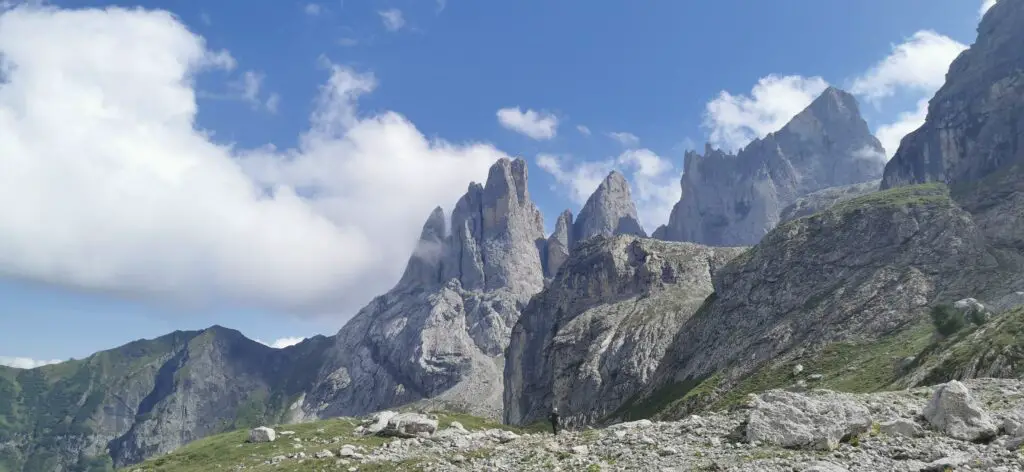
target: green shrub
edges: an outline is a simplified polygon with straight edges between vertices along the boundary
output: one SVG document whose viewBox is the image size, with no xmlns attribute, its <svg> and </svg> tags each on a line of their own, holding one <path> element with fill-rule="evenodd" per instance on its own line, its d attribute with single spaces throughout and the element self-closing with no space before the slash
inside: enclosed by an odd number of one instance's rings
<svg viewBox="0 0 1024 472">
<path fill-rule="evenodd" d="M 966 318 L 972 323 L 977 326 L 985 324 L 988 319 L 988 314 L 983 310 L 972 309 L 966 314 Z"/>
<path fill-rule="evenodd" d="M 966 322 L 963 316 L 953 306 L 944 304 L 935 306 L 931 310 L 931 316 L 932 322 L 937 332 L 943 336 L 947 337 L 959 331 L 965 327 Z"/>
</svg>

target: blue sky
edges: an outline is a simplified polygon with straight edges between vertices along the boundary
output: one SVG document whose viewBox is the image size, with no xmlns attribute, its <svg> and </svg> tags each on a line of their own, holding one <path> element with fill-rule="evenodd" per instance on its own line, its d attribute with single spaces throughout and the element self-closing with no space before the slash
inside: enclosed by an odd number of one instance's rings
<svg viewBox="0 0 1024 472">
<path fill-rule="evenodd" d="M 643 224 L 650 230 L 663 222 L 678 193 L 683 151 L 708 141 L 732 149 L 781 126 L 829 83 L 855 92 L 868 122 L 892 155 L 899 138 L 923 120 L 923 103 L 939 85 L 951 58 L 974 39 L 981 0 L 740 1 L 703 2 L 392 0 L 220 2 L 151 1 L 115 4 L 71 0 L 12 5 L 0 16 L 0 57 L 6 59 L 0 91 L 0 168 L 19 170 L 0 178 L 0 362 L 65 359 L 172 331 L 222 324 L 269 343 L 284 338 L 333 333 L 361 306 L 395 282 L 429 209 L 438 204 L 449 209 L 471 179 L 482 179 L 487 166 L 500 156 L 522 156 L 530 162 L 530 189 L 550 228 L 562 208 L 576 209 L 611 167 L 623 169 L 633 184 Z M 252 198 L 252 188 L 262 188 L 273 200 Z"/>
</svg>

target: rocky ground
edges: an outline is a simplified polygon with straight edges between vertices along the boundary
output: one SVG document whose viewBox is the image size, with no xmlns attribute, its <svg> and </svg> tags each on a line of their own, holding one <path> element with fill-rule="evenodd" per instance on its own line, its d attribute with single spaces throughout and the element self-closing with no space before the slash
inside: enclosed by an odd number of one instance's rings
<svg viewBox="0 0 1024 472">
<path fill-rule="evenodd" d="M 464 425 L 458 421 L 415 413 L 382 412 L 364 420 L 339 419 L 326 422 L 344 426 L 347 431 L 328 431 L 316 424 L 287 427 L 301 432 L 255 430 L 222 445 L 221 451 L 202 451 L 204 440 L 175 453 L 135 467 L 134 472 L 205 470 L 334 470 L 357 471 L 396 470 L 450 471 L 600 471 L 623 470 L 670 471 L 933 471 L 957 470 L 1024 471 L 1024 380 L 980 379 L 909 390 L 871 394 L 849 394 L 820 390 L 797 392 L 775 390 L 750 396 L 741 407 L 671 422 L 639 421 L 614 425 L 607 428 L 564 432 L 556 437 L 549 433 L 478 424 Z"/>
</svg>

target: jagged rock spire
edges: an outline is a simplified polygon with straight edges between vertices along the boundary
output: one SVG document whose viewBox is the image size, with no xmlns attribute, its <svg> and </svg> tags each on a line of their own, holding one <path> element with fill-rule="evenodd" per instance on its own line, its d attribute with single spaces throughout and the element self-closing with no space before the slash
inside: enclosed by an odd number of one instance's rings
<svg viewBox="0 0 1024 472">
<path fill-rule="evenodd" d="M 546 246 L 545 263 L 545 277 L 554 277 L 558 270 L 569 257 L 570 249 L 573 244 L 572 236 L 573 216 L 572 212 L 568 209 L 559 215 L 554 231 L 547 240 Z"/>
<path fill-rule="evenodd" d="M 637 218 L 636 206 L 632 198 L 629 185 L 625 177 L 619 171 L 611 171 L 588 199 L 573 225 L 573 234 L 574 244 L 595 236 L 630 235 L 647 237 Z"/>
</svg>

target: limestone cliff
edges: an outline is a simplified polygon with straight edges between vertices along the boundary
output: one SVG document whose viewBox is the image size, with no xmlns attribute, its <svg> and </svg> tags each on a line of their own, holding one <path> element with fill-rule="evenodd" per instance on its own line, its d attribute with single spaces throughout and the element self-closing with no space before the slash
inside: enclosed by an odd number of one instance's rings
<svg viewBox="0 0 1024 472">
<path fill-rule="evenodd" d="M 591 422 L 612 413 L 649 381 L 674 334 L 712 291 L 711 274 L 743 249 L 705 247 L 689 243 L 673 243 L 622 236 L 609 238 L 599 236 L 577 246 L 555 280 L 528 305 L 513 330 L 505 365 L 505 420 L 516 425 L 543 419 L 552 406 L 558 406 L 568 424 Z"/>
<path fill-rule="evenodd" d="M 401 282 L 391 291 L 374 299 L 335 335 L 316 384 L 301 404 L 305 416 L 316 417 L 362 414 L 426 399 L 493 418 L 501 414 L 503 353 L 522 306 L 544 286 L 542 255 L 544 244 L 542 216 L 529 198 L 525 161 L 502 159 L 491 167 L 486 185 L 472 184 L 453 210 L 450 232 L 445 230 L 443 212 L 437 208 L 426 221 L 417 250 L 411 258 Z"/>
<path fill-rule="evenodd" d="M 779 222 L 780 212 L 798 198 L 821 189 L 866 182 L 880 177 L 884 163 L 884 151 L 861 117 L 856 99 L 846 92 L 830 87 L 780 130 L 752 142 L 734 156 L 707 146 L 703 156 L 691 151 L 685 157 L 681 199 L 672 210 L 668 224 L 656 234 L 664 240 L 688 241 L 717 246 L 754 245 Z"/>
<path fill-rule="evenodd" d="M 993 252 L 973 218 L 950 198 L 944 185 L 931 184 L 878 192 L 843 202 L 821 213 L 780 225 L 759 243 L 715 274 L 715 294 L 706 306 L 680 329 L 659 369 L 655 384 L 666 390 L 715 376 L 720 391 L 726 391 L 753 372 L 838 341 L 874 340 L 920 320 L 926 307 L 935 302 L 971 296 L 988 299 L 1010 292 L 1020 275 Z M 659 396 L 650 388 L 647 399 Z"/>
<path fill-rule="evenodd" d="M 999 170 L 1024 162 L 1024 73 L 1024 0 L 1000 0 L 987 13 L 978 26 L 978 35 L 974 44 L 953 61 L 947 73 L 945 83 L 930 101 L 925 124 L 902 139 L 900 147 L 886 167 L 882 183 L 883 188 L 934 181 L 954 184 L 979 180 Z"/>
<path fill-rule="evenodd" d="M 560 268 L 568 258 L 570 253 L 570 248 L 576 243 L 572 237 L 573 219 L 573 215 L 570 210 L 566 210 L 557 218 L 555 229 L 548 239 L 545 246 L 545 276 L 549 278 L 554 277 Z"/>
</svg>

